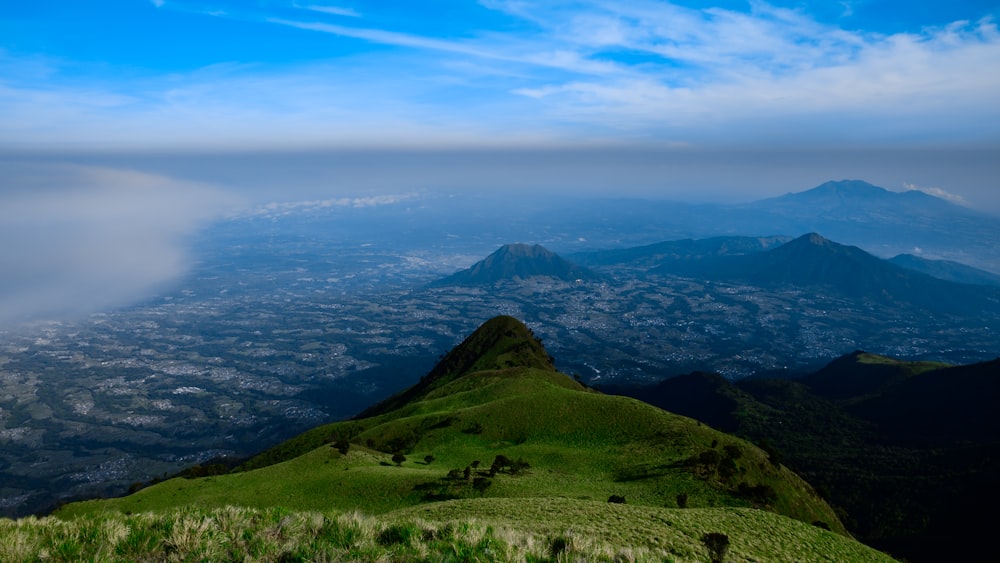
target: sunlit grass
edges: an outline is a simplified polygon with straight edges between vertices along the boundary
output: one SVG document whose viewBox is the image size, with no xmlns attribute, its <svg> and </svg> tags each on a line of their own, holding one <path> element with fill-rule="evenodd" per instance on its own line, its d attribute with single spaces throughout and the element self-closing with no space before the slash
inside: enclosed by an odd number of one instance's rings
<svg viewBox="0 0 1000 563">
<path fill-rule="evenodd" d="M 566 499 L 474 499 L 427 504 L 377 516 L 337 511 L 290 511 L 280 508 L 257 509 L 228 506 L 209 510 L 192 508 L 142 514 L 99 513 L 66 520 L 54 517 L 0 520 L 0 561 L 11 563 L 33 561 L 493 561 L 677 561 L 707 561 L 710 556 L 703 539 L 706 533 L 724 533 L 730 541 L 726 561 L 892 561 L 889 557 L 838 534 L 760 510 L 728 508 L 700 509 L 669 509 Z"/>
<path fill-rule="evenodd" d="M 857 361 L 863 364 L 900 366 L 910 373 L 915 375 L 929 371 L 950 367 L 953 365 L 944 362 L 926 361 L 907 361 L 869 353 L 858 354 Z"/>
</svg>

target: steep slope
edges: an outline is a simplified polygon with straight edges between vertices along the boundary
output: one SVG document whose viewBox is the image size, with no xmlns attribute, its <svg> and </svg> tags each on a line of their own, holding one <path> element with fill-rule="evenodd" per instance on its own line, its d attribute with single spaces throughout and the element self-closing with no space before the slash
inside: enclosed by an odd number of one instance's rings
<svg viewBox="0 0 1000 563">
<path fill-rule="evenodd" d="M 572 263 L 539 245 L 511 244 L 503 246 L 483 260 L 466 269 L 433 283 L 432 286 L 446 286 L 453 285 L 466 286 L 489 285 L 503 280 L 522 279 L 541 276 L 558 279 L 563 281 L 590 280 L 599 279 L 598 275 L 585 268 Z"/>
<path fill-rule="evenodd" d="M 590 504 L 618 496 L 632 505 L 656 507 L 759 507 L 809 523 L 818 522 L 843 533 L 843 527 L 831 509 L 803 481 L 751 444 L 633 399 L 605 395 L 586 388 L 552 368 L 543 349 L 524 326 L 509 316 L 489 321 L 455 349 L 417 386 L 370 410 L 371 416 L 320 427 L 265 453 L 245 467 L 257 469 L 202 479 L 177 479 L 154 485 L 122 499 L 68 505 L 58 513 L 66 516 L 110 509 L 123 511 L 162 510 L 193 504 L 207 508 L 232 504 L 261 508 L 279 505 L 299 510 L 359 510 L 382 513 L 449 500 L 503 498 L 530 505 L 543 498 Z"/>
<path fill-rule="evenodd" d="M 552 359 L 547 353 L 541 343 L 523 323 L 511 316 L 498 316 L 483 324 L 460 344 L 444 356 L 434 368 L 415 385 L 363 411 L 357 418 L 366 418 L 401 408 L 407 404 L 425 398 L 430 392 L 447 384 L 456 378 L 471 372 L 497 370 L 515 367 L 536 369 L 556 372 Z"/>
<path fill-rule="evenodd" d="M 797 381 L 753 379 L 733 383 L 702 373 L 670 379 L 651 387 L 618 391 L 670 410 L 716 424 L 719 428 L 771 446 L 790 466 L 819 488 L 830 502 L 844 511 L 849 529 L 862 540 L 913 561 L 983 558 L 990 546 L 962 540 L 970 535 L 989 534 L 989 519 L 982 519 L 980 506 L 991 506 L 1000 499 L 991 483 L 1000 478 L 1000 420 L 994 405 L 1000 398 L 1000 360 L 956 367 L 930 362 L 906 362 L 857 351 L 831 362 L 828 366 Z"/>
</svg>

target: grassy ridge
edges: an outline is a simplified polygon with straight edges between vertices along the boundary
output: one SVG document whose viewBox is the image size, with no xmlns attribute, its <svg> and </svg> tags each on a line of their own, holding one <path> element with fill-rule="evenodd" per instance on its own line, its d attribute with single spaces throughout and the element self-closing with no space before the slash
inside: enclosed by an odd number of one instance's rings
<svg viewBox="0 0 1000 563">
<path fill-rule="evenodd" d="M 612 495 L 623 495 L 629 503 L 676 508 L 678 495 L 686 495 L 688 507 L 761 506 L 809 523 L 819 521 L 843 533 L 839 520 L 807 484 L 783 467 L 777 466 L 758 448 L 693 421 L 628 398 L 583 391 L 569 378 L 553 372 L 532 369 L 480 372 L 444 385 L 430 398 L 378 417 L 331 424 L 311 432 L 309 440 L 349 435 L 353 445 L 345 456 L 326 443 L 290 460 L 251 471 L 198 479 L 172 479 L 123 498 L 70 504 L 56 512 L 69 517 L 108 509 L 129 512 L 170 509 L 192 504 L 208 508 L 233 504 L 261 508 L 281 505 L 295 510 L 356 509 L 377 514 L 442 498 L 509 497 L 554 497 L 605 501 Z M 517 475 L 495 475 L 484 494 L 469 485 L 476 476 L 487 477 L 486 470 L 497 455 L 526 460 L 531 468 Z M 773 490 L 773 498 L 761 499 L 739 493 L 740 484 Z M 481 466 L 465 480 L 447 479 L 448 472 L 470 466 L 476 460 Z M 722 466 L 728 451 L 738 452 L 728 476 Z M 396 468 L 389 452 L 404 450 L 408 459 Z M 435 457 L 432 463 L 423 461 L 428 454 Z"/>
<path fill-rule="evenodd" d="M 0 520 L 0 561 L 271 561 L 658 561 L 710 561 L 705 534 L 727 530 L 726 561 L 893 561 L 887 556 L 837 534 L 763 511 L 743 509 L 667 509 L 559 499 L 479 499 L 430 504 L 374 517 L 352 512 L 236 508 L 231 506 L 209 510 L 194 508 L 133 515 L 101 513 L 68 521 L 56 518 Z"/>
</svg>

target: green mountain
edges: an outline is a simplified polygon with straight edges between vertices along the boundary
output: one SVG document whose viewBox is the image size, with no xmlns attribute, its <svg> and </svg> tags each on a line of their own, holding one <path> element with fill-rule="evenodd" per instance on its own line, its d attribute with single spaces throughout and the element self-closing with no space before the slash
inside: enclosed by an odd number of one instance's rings
<svg viewBox="0 0 1000 563">
<path fill-rule="evenodd" d="M 913 561 L 966 560 L 981 558 L 993 549 L 987 544 L 969 539 L 989 535 L 992 520 L 982 514 L 1000 499 L 994 484 L 1000 477 L 1000 416 L 994 406 L 1000 397 L 1000 360 L 964 366 L 953 366 L 932 362 L 907 362 L 857 351 L 835 360 L 821 370 L 797 380 L 750 379 L 732 383 L 717 375 L 697 373 L 670 379 L 646 388 L 604 390 L 636 397 L 671 411 L 695 417 L 715 427 L 768 445 L 792 468 L 815 485 L 841 512 L 850 531 L 863 541 Z"/>
<path fill-rule="evenodd" d="M 455 273 L 432 284 L 434 286 L 448 286 L 453 285 L 466 286 L 489 285 L 503 280 L 522 279 L 537 277 L 547 277 L 571 282 L 579 280 L 589 281 L 599 279 L 598 275 L 588 269 L 568 261 L 540 245 L 510 244 L 503 246 L 481 261 L 464 270 Z"/>
<path fill-rule="evenodd" d="M 805 560 L 827 558 L 850 560 L 887 560 L 849 538 L 833 510 L 801 479 L 760 448 L 699 423 L 630 398 L 601 394 L 556 371 L 542 345 L 521 322 L 507 316 L 489 320 L 450 353 L 417 385 L 371 408 L 360 418 L 318 427 L 254 458 L 236 472 L 195 479 L 170 479 L 123 498 L 69 504 L 56 513 L 63 519 L 113 511 L 170 513 L 176 509 L 217 510 L 232 504 L 263 511 L 278 506 L 294 511 L 362 511 L 384 522 L 413 521 L 440 523 L 475 520 L 517 531 L 554 537 L 570 528 L 594 541 L 622 548 L 651 550 L 661 558 L 707 561 L 723 535 L 734 560 Z"/>
</svg>

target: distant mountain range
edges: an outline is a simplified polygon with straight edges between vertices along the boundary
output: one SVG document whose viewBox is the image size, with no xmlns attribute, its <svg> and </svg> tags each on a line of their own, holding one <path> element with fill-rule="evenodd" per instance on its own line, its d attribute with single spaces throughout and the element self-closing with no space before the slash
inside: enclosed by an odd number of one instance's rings
<svg viewBox="0 0 1000 563">
<path fill-rule="evenodd" d="M 501 247 L 484 259 L 466 269 L 431 284 L 438 287 L 452 285 L 465 286 L 488 285 L 504 280 L 525 279 L 536 277 L 546 277 L 566 281 L 591 281 L 599 279 L 598 275 L 586 268 L 572 263 L 539 245 L 515 244 L 508 244 Z"/>
<path fill-rule="evenodd" d="M 894 261 L 881 259 L 857 247 L 836 243 L 815 232 L 792 239 L 782 236 L 760 237 L 716 237 L 708 239 L 671 241 L 638 247 L 574 254 L 574 260 L 593 266 L 625 266 L 641 272 L 723 282 L 741 282 L 769 289 L 792 288 L 809 289 L 854 300 L 889 306 L 913 306 L 930 311 L 967 315 L 987 310 L 1000 312 L 1000 288 L 945 280 L 918 270 L 936 270 L 943 278 L 989 280 L 990 273 L 950 262 L 913 261 L 897 257 Z M 499 281 L 544 276 L 566 281 L 599 279 L 599 275 L 536 245 L 506 245 L 473 266 L 438 281 L 433 285 L 489 285 Z M 840 193 L 839 189 L 825 188 L 819 192 L 826 199 Z M 851 183 L 852 193 L 861 188 Z"/>
<path fill-rule="evenodd" d="M 743 255 L 717 257 L 711 260 L 665 264 L 653 269 L 656 273 L 701 277 L 728 281 L 739 280 L 764 287 L 791 286 L 805 288 L 819 288 L 828 293 L 885 304 L 906 303 L 930 310 L 969 313 L 974 313 L 984 308 L 1000 309 L 1000 290 L 950 282 L 898 266 L 853 246 L 848 246 L 833 242 L 815 233 L 810 233 L 770 250 Z"/>
<path fill-rule="evenodd" d="M 915 190 L 895 192 L 858 180 L 828 181 L 813 189 L 733 207 L 731 215 L 721 220 L 737 225 L 745 234 L 748 229 L 787 233 L 818 232 L 837 240 L 866 247 L 882 254 L 884 249 L 901 248 L 904 253 L 920 247 L 956 257 L 962 253 L 976 254 L 979 250 L 986 251 L 1000 235 L 1000 222 L 997 218 Z"/>
</svg>

